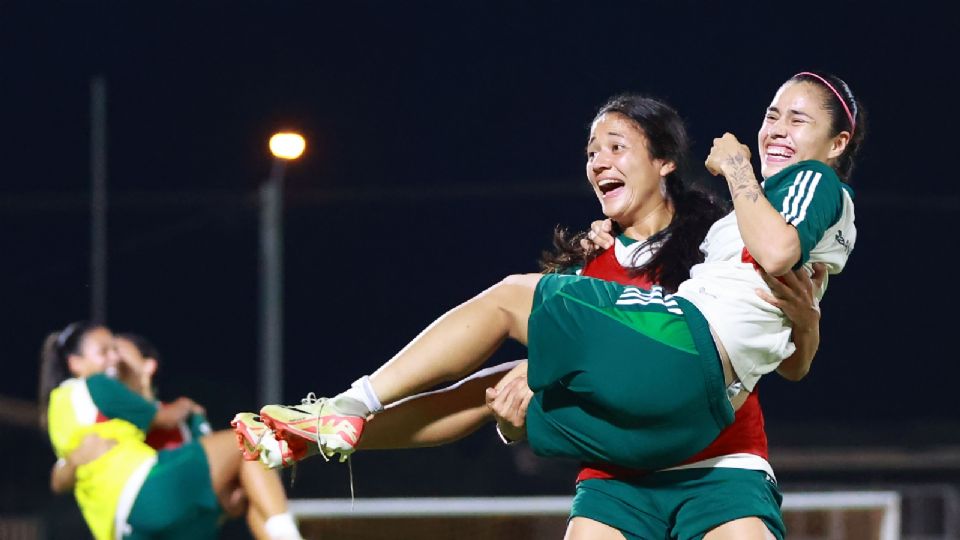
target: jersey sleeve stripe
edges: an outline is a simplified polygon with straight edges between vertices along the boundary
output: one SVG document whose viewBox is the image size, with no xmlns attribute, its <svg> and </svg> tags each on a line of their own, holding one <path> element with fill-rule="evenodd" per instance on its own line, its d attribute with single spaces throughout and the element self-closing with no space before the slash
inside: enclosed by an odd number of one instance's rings
<svg viewBox="0 0 960 540">
<path fill-rule="evenodd" d="M 795 226 L 804 221 L 807 210 L 813 199 L 818 185 L 822 177 L 822 173 L 814 170 L 805 170 L 798 173 L 785 198 L 782 205 L 781 214 L 788 223 Z"/>
<path fill-rule="evenodd" d="M 787 221 L 789 222 L 797 216 L 799 209 L 804 197 L 808 195 L 809 191 L 808 189 L 810 177 L 812 173 L 811 171 L 803 171 L 803 176 L 796 197 L 792 200 L 790 212 L 786 217 Z"/>
<path fill-rule="evenodd" d="M 791 203 L 796 192 L 798 184 L 802 181 L 803 171 L 800 171 L 797 175 L 788 191 L 787 195 L 784 199 L 782 205 L 781 214 L 786 219 L 788 219 Z"/>
<path fill-rule="evenodd" d="M 793 219 L 790 223 L 795 226 L 802 222 L 805 219 L 807 210 L 811 202 L 822 175 L 821 173 L 817 172 L 814 176 L 807 194 L 801 207 L 799 215 Z"/>
</svg>

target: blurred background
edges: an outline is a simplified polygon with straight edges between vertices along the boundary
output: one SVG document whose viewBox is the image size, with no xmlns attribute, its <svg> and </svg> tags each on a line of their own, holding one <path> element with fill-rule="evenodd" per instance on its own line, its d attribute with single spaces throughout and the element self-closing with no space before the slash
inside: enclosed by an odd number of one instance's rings
<svg viewBox="0 0 960 540">
<path fill-rule="evenodd" d="M 335 392 L 383 362 L 435 317 L 510 272 L 533 271 L 557 224 L 581 230 L 600 214 L 582 173 L 587 125 L 606 98 L 623 90 L 651 94 L 671 102 L 689 123 L 696 161 L 705 157 L 714 137 L 728 130 L 752 147 L 765 108 L 781 81 L 806 68 L 833 72 L 845 79 L 869 111 L 870 131 L 854 176 L 859 236 L 855 254 L 823 303 L 822 344 L 811 374 L 799 384 L 767 377 L 760 386 L 774 466 L 784 489 L 893 488 L 905 493 L 904 530 L 924 538 L 960 536 L 957 488 L 960 477 L 960 414 L 957 403 L 955 256 L 960 197 L 955 177 L 957 81 L 953 24 L 939 3 L 922 1 L 886 8 L 864 3 L 565 2 L 60 2 L 0 0 L 0 191 L 3 375 L 0 379 L 0 516 L 41 520 L 47 537 L 82 538 L 86 531 L 70 497 L 54 498 L 47 487 L 53 452 L 36 423 L 37 356 L 45 334 L 101 310 L 111 328 L 148 335 L 163 354 L 158 386 L 162 397 L 190 396 L 205 406 L 215 427 L 225 427 L 235 411 L 256 409 L 265 384 L 258 368 L 260 189 L 272 174 L 267 139 L 277 130 L 298 130 L 307 140 L 304 156 L 286 166 L 283 191 L 283 402 Z M 525 446 L 503 447 L 488 427 L 450 448 L 358 454 L 353 463 L 357 497 L 572 494 L 576 464 L 538 460 Z M 346 469 L 312 461 L 299 467 L 291 497 L 349 497 Z M 91 207 L 93 178 L 106 179 L 106 221 L 98 221 Z M 493 361 L 524 357 L 523 348 L 507 347 Z M 702 183 L 722 193 L 723 184 L 701 171 Z M 227 529 L 226 537 L 246 538 L 246 531 Z"/>
</svg>

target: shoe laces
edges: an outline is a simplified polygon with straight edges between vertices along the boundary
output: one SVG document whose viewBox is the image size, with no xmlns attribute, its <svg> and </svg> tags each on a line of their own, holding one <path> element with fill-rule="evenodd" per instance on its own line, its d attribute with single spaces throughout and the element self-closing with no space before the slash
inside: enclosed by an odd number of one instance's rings
<svg viewBox="0 0 960 540">
<path fill-rule="evenodd" d="M 318 402 L 324 402 L 328 398 L 318 398 L 314 392 L 309 392 L 305 397 L 301 399 L 301 405 L 310 405 L 314 404 Z"/>
<path fill-rule="evenodd" d="M 311 391 L 305 397 L 301 399 L 301 405 L 312 405 L 320 403 L 321 409 L 327 398 L 318 398 L 315 393 Z M 315 442 L 317 445 L 320 454 L 326 462 L 329 462 L 329 458 L 324 452 L 320 444 L 320 437 L 319 432 L 321 425 L 320 420 L 320 416 L 318 413 L 317 418 L 316 435 Z M 298 462 L 295 460 L 291 466 L 290 488 L 294 486 L 296 478 L 296 474 Z M 352 475 L 351 477 L 351 488 L 352 486 Z"/>
<path fill-rule="evenodd" d="M 319 404 L 318 413 L 316 419 L 316 442 L 319 452 L 326 462 L 330 462 L 330 458 L 326 453 L 320 443 L 321 419 L 319 412 L 328 398 L 322 397 L 318 398 L 314 392 L 309 392 L 301 401 L 301 405 L 314 405 Z M 351 511 L 353 508 L 355 497 L 355 492 L 352 465 L 352 458 L 348 455 L 346 461 L 347 461 L 349 482 L 351 498 Z M 292 487 L 296 472 L 296 461 L 292 467 L 291 476 L 291 487 Z"/>
</svg>

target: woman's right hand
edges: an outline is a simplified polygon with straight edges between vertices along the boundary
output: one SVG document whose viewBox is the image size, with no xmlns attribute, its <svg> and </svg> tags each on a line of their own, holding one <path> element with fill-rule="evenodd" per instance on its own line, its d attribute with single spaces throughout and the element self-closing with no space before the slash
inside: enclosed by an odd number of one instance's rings
<svg viewBox="0 0 960 540">
<path fill-rule="evenodd" d="M 727 176 L 731 170 L 744 166 L 750 166 L 750 161 L 751 153 L 749 147 L 743 144 L 731 133 L 724 133 L 724 135 L 713 140 L 713 145 L 705 162 L 705 166 L 710 173 L 715 176 L 721 174 Z"/>
<path fill-rule="evenodd" d="M 501 435 L 507 440 L 515 442 L 526 438 L 526 427 L 525 422 L 528 405 L 533 396 L 533 392 L 528 387 L 525 373 L 516 377 L 505 377 L 496 388 L 487 388 L 486 393 L 486 404 L 494 415 Z"/>
<path fill-rule="evenodd" d="M 582 248 L 588 252 L 598 249 L 608 249 L 614 245 L 615 239 L 612 234 L 613 228 L 613 224 L 612 219 L 607 219 L 594 221 L 591 225 L 590 230 L 585 238 L 580 241 Z"/>
<path fill-rule="evenodd" d="M 203 408 L 191 399 L 186 397 L 179 397 L 174 401 L 159 407 L 151 425 L 157 427 L 164 429 L 168 429 L 177 427 L 179 423 L 186 420 L 193 413 L 204 414 Z"/>
</svg>

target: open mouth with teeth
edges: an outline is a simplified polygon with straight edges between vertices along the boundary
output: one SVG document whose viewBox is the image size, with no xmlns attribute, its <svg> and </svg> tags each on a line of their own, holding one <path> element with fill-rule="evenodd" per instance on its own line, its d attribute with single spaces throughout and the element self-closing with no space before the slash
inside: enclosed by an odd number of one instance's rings
<svg viewBox="0 0 960 540">
<path fill-rule="evenodd" d="M 625 184 L 623 181 L 614 179 L 603 179 L 598 182 L 597 186 L 600 192 L 605 196 L 623 187 Z"/>
<path fill-rule="evenodd" d="M 792 158 L 794 154 L 793 150 L 789 148 L 781 146 L 770 146 L 766 148 L 766 157 L 770 159 L 777 160 L 786 160 Z"/>
</svg>

